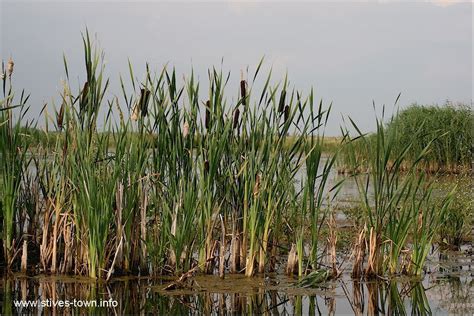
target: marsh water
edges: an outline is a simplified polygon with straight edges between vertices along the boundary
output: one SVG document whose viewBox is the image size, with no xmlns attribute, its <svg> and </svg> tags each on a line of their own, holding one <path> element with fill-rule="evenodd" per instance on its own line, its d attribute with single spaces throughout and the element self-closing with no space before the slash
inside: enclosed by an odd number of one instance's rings
<svg viewBox="0 0 474 316">
<path fill-rule="evenodd" d="M 47 315 L 78 314 L 163 314 L 167 315 L 196 314 L 264 314 L 279 315 L 334 314 L 338 315 L 347 314 L 441 314 L 472 315 L 474 306 L 473 257 L 472 250 L 467 247 L 461 251 L 434 255 L 430 257 L 428 271 L 422 281 L 403 277 L 371 282 L 354 282 L 348 278 L 348 270 L 340 280 L 329 282 L 319 289 L 299 289 L 295 284 L 296 280 L 281 274 L 273 274 L 248 278 L 242 275 L 227 275 L 223 280 L 216 276 L 196 276 L 192 288 L 185 290 L 164 291 L 164 287 L 173 279 L 167 278 L 117 278 L 108 283 L 96 283 L 87 278 L 50 276 L 42 275 L 31 277 L 14 275 L 2 280 L 1 293 L 3 314 L 43 314 Z M 33 307 L 19 307 L 17 302 L 65 301 L 74 299 L 89 302 L 115 300 L 115 306 L 101 307 L 63 307 L 53 306 Z"/>
<path fill-rule="evenodd" d="M 82 277 L 43 275 L 30 276 L 19 274 L 4 276 L 0 284 L 0 310 L 3 315 L 14 314 L 32 315 L 125 314 L 156 314 L 171 315 L 194 314 L 222 314 L 315 315 L 390 314 L 439 314 L 472 315 L 474 311 L 474 248 L 471 240 L 456 251 L 433 248 L 428 258 L 425 273 L 422 279 L 398 277 L 367 282 L 355 281 L 350 278 L 351 261 L 348 249 L 341 248 L 339 254 L 343 273 L 340 279 L 326 283 L 318 288 L 300 288 L 296 286 L 297 278 L 289 277 L 284 274 L 285 256 L 278 258 L 277 272 L 248 278 L 243 275 L 226 274 L 224 279 L 211 275 L 198 275 L 194 277 L 190 288 L 167 291 L 163 289 L 175 279 L 171 277 L 150 278 L 146 277 L 129 277 L 113 278 L 108 282 L 98 282 Z M 349 178 L 344 184 L 333 206 L 338 210 L 337 222 L 342 235 L 345 227 L 350 226 L 350 219 L 344 210 L 356 204 L 357 188 L 354 181 Z M 460 179 L 455 177 L 437 178 L 448 186 Z M 336 183 L 342 176 L 333 171 L 330 185 Z M 472 190 L 470 177 L 464 181 L 465 190 Z M 69 307 L 59 306 L 57 302 L 70 302 Z"/>
</svg>

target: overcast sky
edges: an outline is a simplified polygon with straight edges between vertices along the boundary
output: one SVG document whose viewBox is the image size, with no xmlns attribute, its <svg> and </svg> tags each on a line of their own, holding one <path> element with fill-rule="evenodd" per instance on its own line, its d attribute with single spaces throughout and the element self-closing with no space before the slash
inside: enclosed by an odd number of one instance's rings
<svg viewBox="0 0 474 316">
<path fill-rule="evenodd" d="M 86 27 L 99 38 L 101 47 L 105 50 L 107 73 L 111 79 L 111 93 L 119 93 L 118 75 L 127 73 L 127 58 L 131 60 L 139 77 L 146 61 L 157 70 L 165 64 L 174 65 L 181 77 L 192 68 L 204 80 L 208 67 L 219 66 L 224 57 L 224 70 L 230 70 L 232 76 L 231 87 L 227 90 L 229 98 L 235 98 L 241 70 L 249 66 L 252 71 L 264 54 L 266 70 L 273 66 L 275 83 L 287 70 L 292 86 L 307 92 L 312 85 L 318 99 L 333 103 L 333 113 L 328 130 L 329 134 L 338 135 L 342 114 L 350 116 L 366 130 L 374 128 L 372 100 L 380 107 L 385 103 L 391 113 L 398 92 L 402 94 L 400 101 L 402 107 L 415 102 L 423 104 L 444 103 L 447 99 L 471 104 L 473 87 L 472 74 L 473 11 L 471 2 L 455 3 L 444 1 L 434 3 L 420 2 L 306 2 L 302 3 L 284 2 L 218 2 L 200 3 L 187 1 L 178 3 L 97 1 L 89 2 L 1 1 L 1 58 L 6 60 L 11 56 L 15 62 L 14 85 L 31 93 L 31 117 L 36 117 L 45 101 L 50 103 L 60 90 L 60 80 L 65 77 L 62 60 L 63 52 L 68 58 L 73 85 L 84 78 L 81 33 Z"/>
</svg>

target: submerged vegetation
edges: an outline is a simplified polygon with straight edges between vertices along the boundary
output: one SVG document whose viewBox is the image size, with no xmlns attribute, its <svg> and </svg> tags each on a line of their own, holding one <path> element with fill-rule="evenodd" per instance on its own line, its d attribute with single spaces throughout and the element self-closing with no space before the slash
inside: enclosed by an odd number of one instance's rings
<svg viewBox="0 0 474 316">
<path fill-rule="evenodd" d="M 11 79 L 13 63 L 3 73 L 4 98 L 0 110 L 1 179 L 0 186 L 3 255 L 0 259 L 6 270 L 83 275 L 107 280 L 116 275 L 187 275 L 198 270 L 205 274 L 245 273 L 249 277 L 259 273 L 279 271 L 281 257 L 287 258 L 286 273 L 297 273 L 303 286 L 314 286 L 340 275 L 340 263 L 336 255 L 337 233 L 333 203 L 343 180 L 331 184 L 329 176 L 336 163 L 341 146 L 329 145 L 323 132 L 332 108 L 316 101 L 312 90 L 307 96 L 291 87 L 287 79 L 273 86 L 270 71 L 258 92 L 254 87 L 261 70 L 261 61 L 255 71 L 241 78 L 237 102 L 230 102 L 224 93 L 230 77 L 215 69 L 208 71 L 209 91 L 203 96 L 193 73 L 180 86 L 173 71 L 152 72 L 147 65 L 144 81 L 136 80 L 131 64 L 129 80 L 121 78 L 122 98 L 105 99 L 109 83 L 103 76 L 103 54 L 93 46 L 87 32 L 84 37 L 86 80 L 76 92 L 70 87 L 68 68 L 65 59 L 66 80 L 54 121 L 46 114 L 47 130 L 35 141 L 24 119 L 28 98 L 23 95 L 16 102 Z M 419 165 L 430 158 L 431 148 L 444 133 L 432 135 L 419 148 L 412 137 L 400 143 L 398 115 L 388 127 L 378 120 L 375 136 L 345 134 L 339 141 L 353 170 L 368 170 L 367 174 L 353 175 L 358 185 L 363 212 L 353 255 L 353 278 L 368 278 L 397 274 L 421 275 L 430 248 L 439 229 L 450 218 L 451 193 L 439 199 L 433 199 L 432 180 L 419 173 Z M 446 161 L 465 163 L 463 155 Z M 105 117 L 99 116 L 100 109 L 105 110 Z"/>
</svg>

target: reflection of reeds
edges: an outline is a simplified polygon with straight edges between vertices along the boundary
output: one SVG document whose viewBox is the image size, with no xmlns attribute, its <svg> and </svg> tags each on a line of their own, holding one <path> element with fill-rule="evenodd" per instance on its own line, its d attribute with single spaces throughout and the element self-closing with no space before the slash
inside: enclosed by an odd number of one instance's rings
<svg viewBox="0 0 474 316">
<path fill-rule="evenodd" d="M 404 305 L 403 300 L 398 289 L 398 284 L 394 281 L 389 284 L 387 288 L 389 293 L 387 295 L 389 299 L 387 309 L 388 314 L 393 315 L 406 315 L 406 311 Z"/>
<path fill-rule="evenodd" d="M 27 153 L 30 143 L 30 139 L 23 134 L 22 119 L 28 109 L 26 103 L 29 97 L 22 93 L 19 99 L 15 98 L 11 82 L 11 77 L 13 73 L 14 62 L 10 57 L 5 71 L 2 64 L 2 73 L 6 73 L 8 77 L 3 77 L 2 81 L 3 91 L 3 99 L 0 103 L 0 192 L 0 216 L 3 222 L 1 232 L 4 259 L 7 270 L 11 270 L 15 260 L 23 244 L 18 237 L 22 235 L 23 231 L 17 231 L 15 223 L 20 219 L 22 206 L 20 192 L 21 194 L 22 183 L 25 179 L 28 162 Z M 13 116 L 13 108 L 19 108 L 20 112 L 17 118 Z M 30 126 L 27 122 L 26 129 Z M 27 259 L 23 257 L 23 262 Z"/>
<path fill-rule="evenodd" d="M 42 278 L 12 277 L 2 280 L 2 315 L 21 314 L 35 314 L 41 311 L 46 314 L 119 314 L 161 314 L 165 312 L 173 314 L 256 314 L 277 315 L 289 313 L 298 314 L 340 314 L 349 312 L 337 294 L 337 283 L 333 283 L 324 295 L 287 294 L 281 289 L 269 289 L 266 284 L 260 284 L 251 289 L 239 287 L 248 282 L 228 280 L 232 286 L 229 293 L 197 281 L 196 287 L 204 286 L 198 291 L 182 292 L 178 290 L 170 295 L 155 291 L 157 287 L 161 287 L 160 280 L 143 278 L 115 280 L 105 283 L 101 282 L 97 283 L 86 279 L 63 277 L 46 276 Z M 404 315 L 410 312 L 419 315 L 430 314 L 431 310 L 422 282 L 412 280 L 405 282 L 394 279 L 389 282 L 353 282 L 350 296 L 343 282 L 343 288 L 355 315 L 393 314 Z M 18 307 L 13 304 L 13 300 L 43 300 L 58 301 L 73 298 L 84 301 L 96 300 L 100 301 L 117 300 L 117 307 L 63 307 L 50 305 L 42 308 L 26 307 Z M 364 287 L 367 287 L 368 296 L 364 299 Z"/>
<path fill-rule="evenodd" d="M 363 315 L 364 307 L 364 303 L 363 286 L 360 282 L 356 281 L 355 280 L 352 287 L 353 289 L 353 302 L 352 307 L 353 305 L 354 313 L 357 315 Z"/>
<path fill-rule="evenodd" d="M 379 313 L 379 287 L 377 283 L 378 282 L 369 282 L 365 285 L 367 286 L 367 300 L 368 298 L 367 313 L 369 315 L 378 315 Z"/>
<path fill-rule="evenodd" d="M 430 306 L 430 302 L 429 302 L 425 292 L 425 290 L 422 283 L 421 282 L 417 282 L 413 284 L 411 284 L 411 290 L 410 294 L 412 307 L 412 314 L 421 315 L 430 315 L 432 314 Z"/>
</svg>

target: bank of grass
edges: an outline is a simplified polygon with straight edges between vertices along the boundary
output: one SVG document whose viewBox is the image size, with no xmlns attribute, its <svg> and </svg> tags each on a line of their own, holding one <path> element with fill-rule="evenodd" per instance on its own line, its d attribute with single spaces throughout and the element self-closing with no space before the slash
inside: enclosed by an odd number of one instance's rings
<svg viewBox="0 0 474 316">
<path fill-rule="evenodd" d="M 406 153 L 406 161 L 402 169 L 409 168 L 408 164 L 412 163 L 418 158 L 421 151 L 430 143 L 429 149 L 417 165 L 417 169 L 432 173 L 470 173 L 472 169 L 473 139 L 474 127 L 474 115 L 472 109 L 467 104 L 456 104 L 448 102 L 441 106 L 435 105 L 422 105 L 414 104 L 402 110 L 391 118 L 386 125 L 386 136 L 394 134 L 394 152 L 400 152 L 409 143 L 411 144 Z M 351 172 L 351 156 L 346 149 L 339 157 L 339 170 L 343 172 Z M 363 162 L 364 158 L 370 156 L 361 141 L 355 141 L 351 146 L 359 160 Z M 376 142 L 376 134 L 368 134 L 367 139 L 372 143 Z M 367 163 L 362 163 L 358 166 L 363 170 L 367 168 Z"/>
<path fill-rule="evenodd" d="M 465 171 L 469 171 L 471 168 L 473 149 L 474 117 L 473 112 L 470 106 L 465 104 L 456 104 L 448 102 L 441 106 L 434 105 L 426 106 L 414 104 L 403 110 L 388 125 L 388 130 L 397 133 L 395 147 L 399 149 L 410 140 L 414 140 L 412 145 L 408 152 L 408 158 L 412 161 L 416 158 L 418 153 L 433 139 L 431 147 L 422 162 L 422 166 L 429 171 L 460 172 Z"/>
<path fill-rule="evenodd" d="M 55 131 L 46 131 L 45 129 L 29 127 L 31 128 L 22 128 L 22 133 L 25 137 L 29 137 L 32 150 L 39 147 L 44 148 L 54 148 L 57 141 L 61 141 L 61 137 L 64 137 L 63 133 Z M 339 150 L 342 143 L 342 137 L 330 136 L 324 136 L 321 142 L 321 149 L 323 153 L 334 153 Z M 283 145 L 286 149 L 293 147 L 298 139 L 298 136 L 287 135 Z M 144 135 L 134 132 L 130 132 L 130 137 L 134 138 L 145 137 L 152 143 L 157 140 L 157 135 L 151 134 Z M 116 145 L 113 138 L 110 143 L 111 148 L 115 148 Z M 99 133 L 97 134 L 103 134 L 108 132 Z"/>
</svg>

